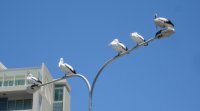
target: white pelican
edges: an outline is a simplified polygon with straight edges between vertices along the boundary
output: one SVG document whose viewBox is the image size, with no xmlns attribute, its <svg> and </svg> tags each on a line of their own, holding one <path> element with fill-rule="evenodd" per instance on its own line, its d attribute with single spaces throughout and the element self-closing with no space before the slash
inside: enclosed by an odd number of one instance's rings
<svg viewBox="0 0 200 111">
<path fill-rule="evenodd" d="M 170 27 L 174 27 L 174 24 L 170 21 L 172 20 L 166 19 L 168 18 L 158 17 L 157 14 L 155 14 L 154 22 L 157 28 L 157 26 L 158 26 L 162 28 Z"/>
<path fill-rule="evenodd" d="M 74 71 L 73 67 L 66 63 L 64 63 L 64 59 L 62 58 L 60 58 L 59 65 L 58 64 L 59 68 L 63 71 L 63 73 L 67 75 L 67 74 L 71 75 L 72 74 L 77 74 L 75 70 Z"/>
<path fill-rule="evenodd" d="M 125 52 L 128 51 L 128 48 L 122 43 L 117 39 L 115 39 L 108 45 L 111 45 L 113 49 L 114 49 L 120 54 Z"/>
<path fill-rule="evenodd" d="M 131 33 L 131 38 L 139 45 L 145 42 L 145 40 L 141 35 L 136 32 L 132 32 L 134 33 Z M 144 46 L 147 46 L 148 44 L 149 43 L 145 43 Z"/>
<path fill-rule="evenodd" d="M 174 32 L 175 34 L 175 29 L 170 27 L 167 28 L 159 31 L 158 31 L 155 36 L 156 37 L 159 39 L 165 37 L 167 37 L 173 34 Z"/>
<path fill-rule="evenodd" d="M 38 78 L 34 77 L 31 73 L 28 73 L 28 75 L 26 79 L 29 84 L 31 84 L 31 88 L 32 88 L 41 84 L 42 84 L 42 80 L 41 82 Z"/>
</svg>

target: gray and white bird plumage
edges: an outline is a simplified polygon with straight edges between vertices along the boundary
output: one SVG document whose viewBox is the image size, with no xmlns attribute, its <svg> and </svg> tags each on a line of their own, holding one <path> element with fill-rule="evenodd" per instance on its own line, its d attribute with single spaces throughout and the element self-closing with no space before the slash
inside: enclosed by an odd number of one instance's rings
<svg viewBox="0 0 200 111">
<path fill-rule="evenodd" d="M 133 40 L 134 41 L 138 44 L 136 45 L 139 45 L 143 43 L 144 43 L 144 45 L 145 46 L 149 45 L 147 44 L 149 43 L 145 43 L 143 42 L 147 41 L 142 37 L 144 36 L 142 36 L 136 32 L 131 33 L 130 35 Z"/>
<path fill-rule="evenodd" d="M 37 86 L 41 84 L 42 84 L 42 80 L 41 82 L 38 78 L 35 77 L 30 73 L 29 72 L 26 78 L 27 82 L 30 84 L 35 85 L 33 86 Z"/>
<path fill-rule="evenodd" d="M 71 75 L 72 74 L 77 74 L 75 70 L 74 68 L 73 70 L 73 67 L 66 63 L 64 63 L 64 59 L 62 58 L 61 57 L 58 65 L 59 67 L 63 72 L 63 73 L 67 75 L 67 74 Z"/>
<path fill-rule="evenodd" d="M 112 46 L 112 48 L 118 52 L 120 54 L 125 52 L 128 51 L 128 48 L 122 43 L 117 39 L 115 39 L 108 45 Z"/>
<path fill-rule="evenodd" d="M 163 17 L 158 17 L 156 13 L 154 19 L 154 22 L 156 26 L 157 28 L 157 26 L 162 28 L 171 27 L 172 27 L 173 29 L 174 25 L 171 21 L 171 20 L 168 19 Z"/>
<path fill-rule="evenodd" d="M 155 34 L 155 37 L 159 39 L 162 38 L 167 37 L 175 33 L 175 29 L 171 27 L 167 27 L 166 29 L 163 29 L 159 31 Z"/>
</svg>

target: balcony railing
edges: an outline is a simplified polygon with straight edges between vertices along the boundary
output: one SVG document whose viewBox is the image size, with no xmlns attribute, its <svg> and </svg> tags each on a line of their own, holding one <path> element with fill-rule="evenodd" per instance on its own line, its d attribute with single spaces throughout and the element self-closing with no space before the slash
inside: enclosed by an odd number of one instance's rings
<svg viewBox="0 0 200 111">
<path fill-rule="evenodd" d="M 28 70 L 17 70 L 13 71 L 8 71 L 0 72 L 0 88 L 7 87 L 11 87 L 15 86 L 13 87 L 20 86 L 24 86 L 28 85 L 27 80 L 26 82 L 27 73 L 30 71 Z M 36 77 L 41 77 L 41 75 L 39 71 L 37 70 L 35 70 L 31 73 Z"/>
</svg>

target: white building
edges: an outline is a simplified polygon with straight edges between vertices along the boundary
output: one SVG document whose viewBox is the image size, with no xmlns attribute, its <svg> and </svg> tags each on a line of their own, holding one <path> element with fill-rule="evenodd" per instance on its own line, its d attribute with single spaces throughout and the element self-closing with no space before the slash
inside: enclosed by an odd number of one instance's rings
<svg viewBox="0 0 200 111">
<path fill-rule="evenodd" d="M 36 91 L 35 93 L 31 94 L 27 92 L 27 87 L 28 85 L 26 79 L 28 73 L 30 73 L 41 80 L 43 84 L 44 83 L 54 80 L 47 68 L 43 63 L 41 67 L 27 68 L 13 68 L 9 69 L 5 67 L 1 62 L 0 64 L 0 111 L 70 111 L 70 95 L 69 97 L 70 88 L 66 80 L 64 80 L 51 84 L 41 87 L 40 90 Z"/>
</svg>

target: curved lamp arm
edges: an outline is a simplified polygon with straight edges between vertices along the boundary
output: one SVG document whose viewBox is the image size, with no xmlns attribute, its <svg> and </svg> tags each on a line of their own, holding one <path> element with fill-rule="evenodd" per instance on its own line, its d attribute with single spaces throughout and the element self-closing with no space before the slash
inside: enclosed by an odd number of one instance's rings
<svg viewBox="0 0 200 111">
<path fill-rule="evenodd" d="M 87 86 L 89 91 L 91 90 L 91 87 L 89 82 L 86 77 L 80 74 L 76 74 L 72 75 L 68 75 L 64 76 L 63 77 L 49 82 L 39 85 L 37 86 L 39 87 L 49 84 L 59 81 L 65 79 L 73 77 L 80 77 L 83 81 L 84 79 L 84 83 L 85 82 Z"/>
<path fill-rule="evenodd" d="M 117 55 L 111 58 L 102 65 L 98 71 L 95 77 L 93 82 L 92 83 L 92 87 L 86 77 L 80 74 L 68 75 L 65 76 L 61 78 L 51 81 L 47 83 L 42 84 L 37 87 L 39 87 L 49 84 L 54 83 L 54 82 L 69 78 L 74 77 L 80 77 L 86 84 L 88 88 L 89 92 L 89 111 L 92 111 L 92 99 L 94 87 L 98 78 L 103 70 L 104 70 L 106 66 L 107 66 L 119 58 L 133 51 L 147 43 L 149 43 L 155 40 L 156 39 L 158 38 L 155 38 L 157 37 L 152 38 L 141 44 L 137 45 L 125 52 L 120 54 L 121 55 Z"/>
<path fill-rule="evenodd" d="M 156 39 L 158 38 L 154 37 L 152 38 L 151 38 L 145 42 L 141 44 L 137 45 L 125 52 L 120 54 L 121 55 L 117 55 L 113 57 L 104 63 L 99 70 L 96 75 L 92 84 L 91 89 L 91 96 L 90 94 L 91 98 L 92 99 L 94 87 L 98 78 L 103 70 L 104 70 L 106 66 L 110 64 L 114 61 L 123 56 L 131 52 L 132 51 L 133 51 L 147 43 L 149 43 L 155 40 Z M 91 106 L 89 107 L 92 107 L 92 103 L 90 104 Z"/>
<path fill-rule="evenodd" d="M 49 82 L 39 85 L 37 86 L 39 87 L 49 84 L 59 81 L 65 79 L 73 77 L 78 77 L 82 79 L 86 84 L 88 88 L 89 92 L 89 107 L 88 105 L 89 111 L 91 111 L 92 108 L 90 107 L 92 102 L 91 95 L 91 86 L 87 78 L 84 76 L 80 74 L 75 74 L 73 75 L 67 75 L 63 77 Z"/>
</svg>

